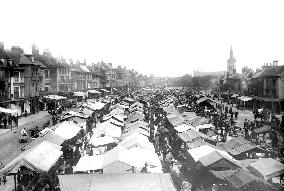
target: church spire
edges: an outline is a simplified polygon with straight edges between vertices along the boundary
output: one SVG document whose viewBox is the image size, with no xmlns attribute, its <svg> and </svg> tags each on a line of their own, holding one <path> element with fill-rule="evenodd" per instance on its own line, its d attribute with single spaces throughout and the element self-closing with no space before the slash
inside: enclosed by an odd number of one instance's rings
<svg viewBox="0 0 284 191">
<path fill-rule="evenodd" d="M 231 44 L 230 57 L 233 58 L 234 56 L 233 55 L 233 51 L 232 46 Z"/>
</svg>

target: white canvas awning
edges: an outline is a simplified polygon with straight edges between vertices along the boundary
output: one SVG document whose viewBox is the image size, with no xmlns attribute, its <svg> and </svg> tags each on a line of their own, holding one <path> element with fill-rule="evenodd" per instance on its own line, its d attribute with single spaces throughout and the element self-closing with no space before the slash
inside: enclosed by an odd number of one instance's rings
<svg viewBox="0 0 284 191">
<path fill-rule="evenodd" d="M 92 102 L 88 102 L 87 105 L 87 107 L 93 110 L 98 110 L 102 109 L 105 105 L 105 104 L 101 102 L 97 102 L 93 103 Z"/>
<path fill-rule="evenodd" d="M 0 113 L 3 112 L 1 113 L 5 113 L 14 114 L 19 112 L 16 110 L 8 109 L 0 107 Z"/>
<path fill-rule="evenodd" d="M 74 92 L 74 96 L 83 97 L 87 96 L 86 95 L 86 93 L 84 92 Z"/>
<path fill-rule="evenodd" d="M 183 125 L 180 125 L 173 128 L 179 132 L 179 133 L 184 132 L 190 129 L 195 128 L 186 124 L 181 124 Z"/>
<path fill-rule="evenodd" d="M 63 96 L 53 95 L 47 95 L 49 96 L 45 96 L 43 97 L 47 99 L 56 100 L 67 99 L 67 98 Z"/>
<path fill-rule="evenodd" d="M 90 140 L 90 144 L 91 144 L 96 147 L 99 146 L 106 145 L 110 143 L 114 143 L 116 141 L 111 137 L 107 136 L 101 137 L 92 136 Z"/>
<path fill-rule="evenodd" d="M 100 90 L 104 92 L 110 93 L 110 91 L 103 89 Z"/>
<path fill-rule="evenodd" d="M 102 93 L 96 90 L 88 90 L 88 93 L 96 94 L 100 94 Z"/>
<path fill-rule="evenodd" d="M 56 134 L 62 137 L 67 140 L 72 138 L 77 135 L 80 130 L 80 127 L 76 125 L 76 124 L 71 121 L 65 121 L 62 123 L 58 124 L 57 128 L 54 131 Z"/>
<path fill-rule="evenodd" d="M 246 96 L 242 96 L 237 98 L 240 100 L 246 102 L 252 100 L 252 98 Z"/>
<path fill-rule="evenodd" d="M 103 168 L 104 155 L 98 155 L 90 156 L 84 155 L 86 156 L 82 156 L 75 167 L 74 167 L 73 171 L 76 172 L 83 172 L 91 170 L 98 170 Z"/>
<path fill-rule="evenodd" d="M 32 148 L 22 153 L 18 156 L 2 169 L 0 170 L 0 174 L 5 175 L 7 175 L 13 173 L 17 173 L 18 169 L 22 166 L 24 166 L 28 168 L 37 172 L 48 172 L 52 166 L 56 163 L 62 154 L 62 150 L 60 152 L 61 146 L 52 143 L 48 141 L 44 141 Z"/>
</svg>

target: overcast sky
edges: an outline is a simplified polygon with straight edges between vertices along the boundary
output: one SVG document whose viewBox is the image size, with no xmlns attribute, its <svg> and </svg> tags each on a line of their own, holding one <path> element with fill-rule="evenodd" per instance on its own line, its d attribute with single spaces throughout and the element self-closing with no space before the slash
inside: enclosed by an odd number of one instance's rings
<svg viewBox="0 0 284 191">
<path fill-rule="evenodd" d="M 139 1 L 133 0 L 80 0 L 76 1 L 70 0 L 0 0 L 1 12 L 0 42 L 4 42 L 6 48 L 16 45 L 23 47 L 26 53 L 30 53 L 32 43 L 36 43 L 41 53 L 44 49 L 50 49 L 54 56 L 61 55 L 67 59 L 80 60 L 87 59 L 88 63 L 101 61 L 110 62 L 115 66 L 120 65 L 125 66 L 130 69 L 134 69 L 143 74 L 153 73 L 157 76 L 180 76 L 188 73 L 193 75 L 193 70 L 198 68 L 203 71 L 226 71 L 226 62 L 228 58 L 231 44 L 236 58 L 237 72 L 241 72 L 241 68 L 246 65 L 254 69 L 265 63 L 277 60 L 281 66 L 284 62 L 284 1 L 264 0 L 238 0 L 234 1 L 228 0 L 143 0 Z"/>
</svg>

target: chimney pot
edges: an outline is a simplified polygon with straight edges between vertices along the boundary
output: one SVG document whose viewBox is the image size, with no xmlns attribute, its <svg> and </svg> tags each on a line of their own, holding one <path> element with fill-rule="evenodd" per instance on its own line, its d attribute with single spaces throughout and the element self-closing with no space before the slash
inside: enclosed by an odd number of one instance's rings
<svg viewBox="0 0 284 191">
<path fill-rule="evenodd" d="M 4 42 L 0 42 L 0 48 L 4 50 Z"/>
</svg>

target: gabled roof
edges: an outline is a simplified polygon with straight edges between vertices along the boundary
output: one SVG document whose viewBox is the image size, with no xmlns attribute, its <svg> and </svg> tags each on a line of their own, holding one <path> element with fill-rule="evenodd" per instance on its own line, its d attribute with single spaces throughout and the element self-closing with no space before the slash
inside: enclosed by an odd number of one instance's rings
<svg viewBox="0 0 284 191">
<path fill-rule="evenodd" d="M 6 52 L 6 51 L 1 48 L 0 49 L 0 59 L 10 59 L 11 58 Z"/>
<path fill-rule="evenodd" d="M 44 65 L 46 67 L 50 67 L 52 65 L 52 61 L 47 57 L 43 55 L 37 54 L 35 54 L 34 57 L 35 60 L 41 62 L 43 66 Z"/>
<path fill-rule="evenodd" d="M 114 191 L 112 190 L 121 191 L 147 191 L 151 190 L 160 191 L 176 191 L 170 174 L 162 173 L 132 173 L 128 174 L 105 174 L 101 175 L 91 174 L 81 174 L 63 175 L 59 175 L 60 190 L 65 191 L 74 191 L 78 190 L 83 191 L 95 190 Z"/>
<path fill-rule="evenodd" d="M 263 71 L 259 77 L 263 77 L 276 76 L 280 76 L 280 73 L 284 71 L 284 66 L 274 66 L 276 67 L 269 68 Z"/>
<path fill-rule="evenodd" d="M 76 72 L 85 73 L 85 71 L 77 64 L 72 64 L 71 66 L 75 73 Z"/>
</svg>

